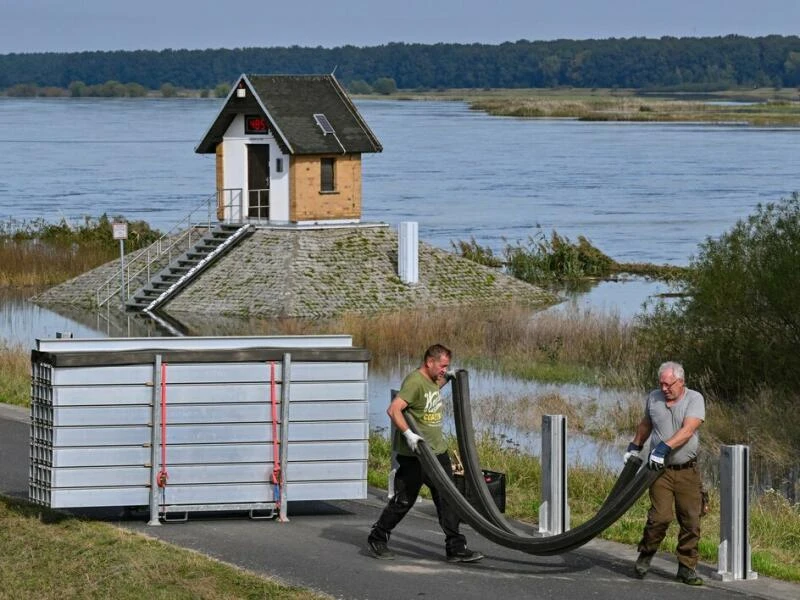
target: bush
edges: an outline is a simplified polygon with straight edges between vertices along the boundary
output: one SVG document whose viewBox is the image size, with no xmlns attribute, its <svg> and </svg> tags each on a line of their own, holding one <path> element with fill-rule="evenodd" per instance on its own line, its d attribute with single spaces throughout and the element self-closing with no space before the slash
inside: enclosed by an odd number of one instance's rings
<svg viewBox="0 0 800 600">
<path fill-rule="evenodd" d="M 373 93 L 373 88 L 366 81 L 362 80 L 353 80 L 348 87 L 351 94 L 367 95 Z"/>
<path fill-rule="evenodd" d="M 643 334 L 659 354 L 683 361 L 689 372 L 701 376 L 704 384 L 731 403 L 764 387 L 776 390 L 796 390 L 800 381 L 800 309 L 800 194 L 796 193 L 780 202 L 758 206 L 754 214 L 739 222 L 719 239 L 709 239 L 701 245 L 686 286 L 687 297 L 672 308 L 661 306 L 649 317 L 643 317 Z"/>
<path fill-rule="evenodd" d="M 392 78 L 384 77 L 376 79 L 372 86 L 374 92 L 380 94 L 385 95 L 389 95 L 397 91 L 397 86 L 395 80 Z"/>
<path fill-rule="evenodd" d="M 176 87 L 172 84 L 167 82 L 162 84 L 160 88 L 161 93 L 164 98 L 172 98 L 177 96 L 177 91 Z"/>
<path fill-rule="evenodd" d="M 572 243 L 568 238 L 553 231 L 549 240 L 540 232 L 528 238 L 527 246 L 521 243 L 506 246 L 504 250 L 506 267 L 510 275 L 527 282 L 538 283 L 607 276 L 616 265 L 614 261 L 595 247 L 584 236 L 579 236 L 577 244 Z"/>
</svg>

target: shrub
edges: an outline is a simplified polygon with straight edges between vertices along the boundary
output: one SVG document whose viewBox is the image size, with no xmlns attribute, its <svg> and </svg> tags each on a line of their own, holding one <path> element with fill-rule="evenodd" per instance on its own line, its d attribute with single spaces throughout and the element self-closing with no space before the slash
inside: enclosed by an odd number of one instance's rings
<svg viewBox="0 0 800 600">
<path fill-rule="evenodd" d="M 568 238 L 553 231 L 549 239 L 541 232 L 528 238 L 527 245 L 519 242 L 514 245 L 507 245 L 504 251 L 508 273 L 521 280 L 536 283 L 553 281 L 574 280 L 589 277 L 600 277 L 609 275 L 616 262 L 596 248 L 584 236 L 579 236 L 577 244 L 572 243 Z"/>
<path fill-rule="evenodd" d="M 393 78 L 385 77 L 381 77 L 376 79 L 372 86 L 374 92 L 380 94 L 385 95 L 389 95 L 397 91 L 397 84 Z"/>
<path fill-rule="evenodd" d="M 643 317 L 643 334 L 660 354 L 682 360 L 689 371 L 701 376 L 704 384 L 731 402 L 764 387 L 779 390 L 797 389 L 800 379 L 800 310 L 800 193 L 778 202 L 758 206 L 754 214 L 737 222 L 733 228 L 718 239 L 707 239 L 701 246 L 686 284 L 687 298 L 671 308 L 661 306 L 649 317 Z"/>
</svg>

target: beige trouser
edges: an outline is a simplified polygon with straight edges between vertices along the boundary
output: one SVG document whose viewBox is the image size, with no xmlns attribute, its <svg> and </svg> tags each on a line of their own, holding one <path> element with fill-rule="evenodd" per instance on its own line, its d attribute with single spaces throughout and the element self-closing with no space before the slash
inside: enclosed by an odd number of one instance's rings
<svg viewBox="0 0 800 600">
<path fill-rule="evenodd" d="M 647 554 L 655 553 L 666 534 L 668 527 L 676 515 L 680 527 L 676 554 L 679 562 L 694 570 L 699 559 L 697 548 L 700 537 L 700 518 L 702 503 L 701 493 L 702 481 L 698 465 L 694 467 L 678 470 L 668 468 L 650 487 L 649 494 L 651 504 L 641 540 L 638 546 L 639 552 Z"/>
</svg>

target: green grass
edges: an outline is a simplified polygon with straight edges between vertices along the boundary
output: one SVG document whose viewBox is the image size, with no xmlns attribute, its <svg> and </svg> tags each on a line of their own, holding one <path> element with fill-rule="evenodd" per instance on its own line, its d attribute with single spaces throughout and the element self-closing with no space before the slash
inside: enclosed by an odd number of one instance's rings
<svg viewBox="0 0 800 600">
<path fill-rule="evenodd" d="M 161 599 L 212 600 L 252 599 L 307 600 L 327 598 L 321 594 L 286 585 L 220 562 L 198 553 L 171 545 L 112 525 L 69 516 L 5 497 L 0 497 L 0 599 L 36 598 L 40 600 L 80 600 L 113 598 L 117 600 Z"/>
<path fill-rule="evenodd" d="M 30 406 L 30 364 L 29 353 L 19 346 L 9 346 L 0 340 L 0 403 L 24 406 Z"/>
</svg>

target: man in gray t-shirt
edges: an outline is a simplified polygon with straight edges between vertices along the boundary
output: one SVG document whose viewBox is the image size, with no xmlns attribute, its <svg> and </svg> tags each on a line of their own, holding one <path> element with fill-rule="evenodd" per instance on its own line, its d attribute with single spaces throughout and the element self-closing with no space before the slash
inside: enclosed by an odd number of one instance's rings
<svg viewBox="0 0 800 600">
<path fill-rule="evenodd" d="M 676 552 L 679 563 L 677 578 L 684 583 L 691 585 L 702 585 L 703 581 L 696 573 L 698 558 L 697 548 L 700 537 L 700 519 L 702 507 L 702 482 L 697 460 L 699 442 L 698 430 L 705 419 L 704 399 L 700 393 L 686 388 L 683 367 L 677 362 L 665 362 L 658 370 L 659 388 L 649 393 L 646 403 L 645 413 L 625 454 L 625 460 L 641 451 L 646 440 L 650 436 L 649 468 L 662 471 L 662 475 L 651 485 L 649 492 L 651 504 L 641 540 L 638 545 L 639 555 L 635 565 L 635 575 L 643 579 L 652 559 L 665 535 L 676 513 L 680 528 Z"/>
</svg>

